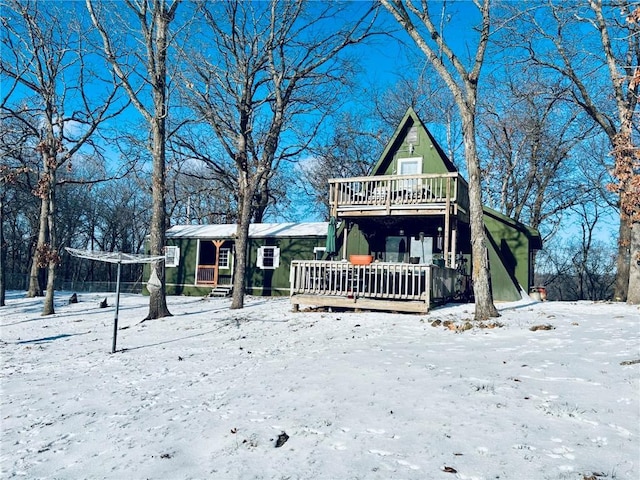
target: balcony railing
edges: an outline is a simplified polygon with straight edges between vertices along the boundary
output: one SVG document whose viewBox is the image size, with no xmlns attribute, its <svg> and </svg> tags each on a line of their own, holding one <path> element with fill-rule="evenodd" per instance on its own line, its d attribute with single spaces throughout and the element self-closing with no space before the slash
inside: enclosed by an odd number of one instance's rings
<svg viewBox="0 0 640 480">
<path fill-rule="evenodd" d="M 292 304 L 309 303 L 318 305 L 339 306 L 406 311 L 419 311 L 426 312 L 432 302 L 443 301 L 454 297 L 455 292 L 456 270 L 425 264 L 420 265 L 401 263 L 374 263 L 367 265 L 354 265 L 348 262 L 322 261 L 292 261 L 290 275 Z"/>
<path fill-rule="evenodd" d="M 446 174 L 428 174 L 373 176 L 341 179 L 330 179 L 330 203 L 333 214 L 345 213 L 351 211 L 380 211 L 387 214 L 397 211 L 422 209 L 427 210 L 431 209 L 438 210 L 452 206 L 468 213 L 468 186 L 465 180 L 456 172 Z"/>
</svg>

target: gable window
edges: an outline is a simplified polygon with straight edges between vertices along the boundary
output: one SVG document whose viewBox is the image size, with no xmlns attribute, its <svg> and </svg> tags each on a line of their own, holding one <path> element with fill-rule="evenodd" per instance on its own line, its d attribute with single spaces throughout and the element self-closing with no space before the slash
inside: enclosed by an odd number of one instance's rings
<svg viewBox="0 0 640 480">
<path fill-rule="evenodd" d="M 398 175 L 416 175 L 422 173 L 422 157 L 411 157 L 407 158 L 398 159 Z M 398 184 L 400 190 L 412 193 L 416 193 L 419 189 L 421 183 L 418 178 L 402 179 Z"/>
<path fill-rule="evenodd" d="M 228 248 L 221 248 L 219 254 L 219 259 L 218 268 L 223 269 L 229 269 L 230 267 L 230 249 Z"/>
<path fill-rule="evenodd" d="M 175 246 L 164 246 L 165 260 L 165 267 L 177 267 L 179 264 L 180 251 L 179 247 Z"/>
<path fill-rule="evenodd" d="M 274 269 L 278 268 L 279 264 L 280 250 L 278 247 L 268 246 L 263 246 L 258 249 L 257 263 L 257 267 L 263 269 Z"/>
<path fill-rule="evenodd" d="M 398 174 L 403 175 L 422 174 L 422 157 L 410 157 L 408 158 L 402 158 L 398 159 Z"/>
</svg>

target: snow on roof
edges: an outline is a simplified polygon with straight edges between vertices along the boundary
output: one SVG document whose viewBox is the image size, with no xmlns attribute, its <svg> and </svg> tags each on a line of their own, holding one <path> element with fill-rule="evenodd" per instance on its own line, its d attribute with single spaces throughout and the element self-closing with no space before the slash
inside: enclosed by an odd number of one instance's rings
<svg viewBox="0 0 640 480">
<path fill-rule="evenodd" d="M 302 237 L 319 236 L 323 237 L 327 235 L 328 222 L 309 222 L 305 223 L 265 223 L 251 224 L 249 230 L 249 238 L 277 237 Z M 214 224 L 212 225 L 177 225 L 169 229 L 166 234 L 167 238 L 230 238 L 235 235 L 237 228 L 237 224 Z"/>
</svg>

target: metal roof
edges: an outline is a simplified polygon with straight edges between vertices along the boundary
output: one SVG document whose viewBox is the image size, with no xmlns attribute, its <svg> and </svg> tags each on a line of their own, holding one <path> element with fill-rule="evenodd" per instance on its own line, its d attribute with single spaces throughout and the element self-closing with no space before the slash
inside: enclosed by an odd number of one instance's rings
<svg viewBox="0 0 640 480">
<path fill-rule="evenodd" d="M 327 234 L 328 222 L 309 222 L 305 223 L 263 223 L 251 224 L 249 228 L 249 237 L 254 238 L 277 237 L 325 237 Z M 235 236 L 237 229 L 237 224 L 213 224 L 209 225 L 177 225 L 170 228 L 166 234 L 167 238 L 204 238 L 208 239 L 217 238 L 231 238 Z"/>
</svg>

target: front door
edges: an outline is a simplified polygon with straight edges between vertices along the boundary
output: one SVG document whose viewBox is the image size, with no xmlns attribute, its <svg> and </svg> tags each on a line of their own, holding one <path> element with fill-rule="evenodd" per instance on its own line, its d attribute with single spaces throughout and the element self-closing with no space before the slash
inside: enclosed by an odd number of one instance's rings
<svg viewBox="0 0 640 480">
<path fill-rule="evenodd" d="M 410 257 L 419 258 L 419 264 L 429 264 L 433 263 L 433 237 L 428 237 L 423 236 L 417 238 L 411 237 L 410 250 Z"/>
</svg>

